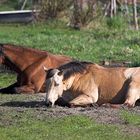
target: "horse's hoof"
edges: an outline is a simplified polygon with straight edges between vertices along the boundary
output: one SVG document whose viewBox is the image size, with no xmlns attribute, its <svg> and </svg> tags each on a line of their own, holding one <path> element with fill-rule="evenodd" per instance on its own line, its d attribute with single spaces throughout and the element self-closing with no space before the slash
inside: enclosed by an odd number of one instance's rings
<svg viewBox="0 0 140 140">
<path fill-rule="evenodd" d="M 68 107 L 72 108 L 76 108 L 76 106 L 75 105 L 71 103 L 72 104 L 68 104 Z"/>
</svg>

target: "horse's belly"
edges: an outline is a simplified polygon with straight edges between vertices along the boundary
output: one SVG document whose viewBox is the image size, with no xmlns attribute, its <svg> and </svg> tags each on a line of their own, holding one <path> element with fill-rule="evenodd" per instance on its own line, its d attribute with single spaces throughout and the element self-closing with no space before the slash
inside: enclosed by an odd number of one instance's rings
<svg viewBox="0 0 140 140">
<path fill-rule="evenodd" d="M 122 103 L 124 99 L 126 89 L 125 80 L 123 79 L 117 79 L 116 77 L 116 80 L 104 81 L 104 84 L 100 85 L 99 88 L 99 95 L 98 104 L 109 103 L 107 102 L 114 103 Z"/>
</svg>

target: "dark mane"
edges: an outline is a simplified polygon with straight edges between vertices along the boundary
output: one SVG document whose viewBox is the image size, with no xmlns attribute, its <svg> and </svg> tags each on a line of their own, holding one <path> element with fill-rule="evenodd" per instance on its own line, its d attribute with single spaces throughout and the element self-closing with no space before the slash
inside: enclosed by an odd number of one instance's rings
<svg viewBox="0 0 140 140">
<path fill-rule="evenodd" d="M 73 61 L 71 62 L 70 62 L 61 66 L 58 68 L 60 71 L 61 72 L 64 74 L 64 80 L 68 79 L 70 76 L 75 74 L 80 73 L 82 74 L 83 73 L 87 70 L 87 65 L 92 64 L 94 63 L 88 62 L 83 62 L 77 61 Z"/>
<path fill-rule="evenodd" d="M 57 69 L 49 69 L 47 72 L 46 79 L 48 79 L 52 77 L 55 73 L 55 70 Z"/>
</svg>

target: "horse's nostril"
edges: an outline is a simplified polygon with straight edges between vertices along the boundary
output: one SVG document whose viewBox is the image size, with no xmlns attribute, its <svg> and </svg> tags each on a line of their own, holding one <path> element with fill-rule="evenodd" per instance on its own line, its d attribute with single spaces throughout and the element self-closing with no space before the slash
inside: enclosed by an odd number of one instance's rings
<svg viewBox="0 0 140 140">
<path fill-rule="evenodd" d="M 52 102 L 48 101 L 46 102 L 46 106 L 51 107 L 52 106 Z"/>
</svg>

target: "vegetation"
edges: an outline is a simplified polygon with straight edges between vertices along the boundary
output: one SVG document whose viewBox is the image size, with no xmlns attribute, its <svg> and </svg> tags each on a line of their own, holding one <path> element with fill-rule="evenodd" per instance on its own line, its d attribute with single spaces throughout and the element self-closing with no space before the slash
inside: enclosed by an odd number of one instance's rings
<svg viewBox="0 0 140 140">
<path fill-rule="evenodd" d="M 12 84 L 15 80 L 16 82 L 16 75 L 14 74 L 4 73 L 0 73 L 0 77 L 1 81 L 0 84 L 0 88 L 3 87 L 7 87 L 5 86 Z"/>
<path fill-rule="evenodd" d="M 65 27 L 65 23 L 61 21 L 51 21 L 46 24 L 42 24 L 22 25 L 16 24 L 12 25 L 8 24 L 0 24 L 0 43 L 11 43 L 39 49 L 46 50 L 53 53 L 60 54 L 65 54 L 77 59 L 90 61 L 99 63 L 100 61 L 105 60 L 132 61 L 134 65 L 139 65 L 140 59 L 139 52 L 140 54 L 140 43 L 139 39 L 140 33 L 139 31 L 127 30 L 122 27 L 115 26 L 116 18 L 112 25 L 116 28 L 108 27 L 108 22 L 101 28 L 96 27 L 96 28 L 87 30 L 85 29 L 78 31 L 73 30 L 67 27 Z M 35 109 L 31 108 L 20 111 L 13 108 L 12 110 L 1 112 L 0 119 L 0 133 L 1 139 L 6 140 L 30 140 L 43 139 L 41 140 L 50 139 L 62 139 L 66 138 L 70 140 L 71 139 L 93 139 L 98 140 L 102 139 L 106 140 L 111 138 L 114 140 L 125 139 L 132 139 L 136 140 L 140 139 L 140 135 L 130 135 L 123 132 L 121 126 L 103 124 L 99 124 L 95 122 L 89 118 L 85 116 L 72 116 L 60 118 L 55 118 L 51 119 L 45 117 L 41 118 L 40 110 L 35 114 Z M 140 122 L 139 115 L 133 114 L 126 112 L 121 113 L 121 118 L 131 125 L 139 127 Z M 12 83 L 16 80 L 15 75 L 4 74 L 0 74 L 0 87 L 4 87 Z M 1 95 L 1 101 L 5 98 L 10 100 L 8 101 L 14 101 L 25 100 L 23 99 L 28 96 L 21 95 L 23 96 L 11 96 Z M 109 21 L 109 23 L 113 21 Z"/>
<path fill-rule="evenodd" d="M 125 29 L 123 27 L 117 27 L 119 26 L 114 24 L 116 23 L 113 21 L 111 28 L 107 25 L 108 23 L 105 25 L 101 28 L 96 27 L 95 29 L 88 29 L 90 30 L 85 29 L 78 31 L 73 30 L 65 26 L 66 23 L 59 21 L 55 20 L 57 21 L 50 21 L 46 24 L 19 25 L 17 24 L 13 25 L 7 24 L 9 25 L 0 25 L 0 42 L 3 43 L 11 43 L 19 45 L 27 46 L 40 49 L 49 51 L 49 52 L 68 55 L 76 59 L 90 61 L 99 63 L 100 61 L 105 60 L 126 61 L 130 61 L 135 65 L 139 65 L 140 59 L 140 43 L 139 39 L 140 33 L 139 31 L 136 31 Z M 115 28 L 111 29 L 113 25 Z"/>
<path fill-rule="evenodd" d="M 103 16 L 99 16 L 97 20 L 90 22 L 85 29 L 85 27 L 80 30 L 74 30 L 66 26 L 68 22 L 67 17 L 63 17 L 64 20 L 50 20 L 45 23 L 39 23 L 27 25 L 21 24 L 0 24 L 0 43 L 7 43 L 19 45 L 22 45 L 26 47 L 30 47 L 48 51 L 52 53 L 59 54 L 64 54 L 72 57 L 79 60 L 90 61 L 98 63 L 102 61 L 123 61 L 132 62 L 132 66 L 140 66 L 140 42 L 139 38 L 140 34 L 140 31 L 131 30 L 123 16 L 118 16 L 111 18 L 104 18 Z M 99 140 L 103 139 L 106 140 L 110 139 L 117 140 L 121 139 L 122 140 L 132 140 L 140 140 L 140 134 L 132 135 L 128 133 L 123 133 L 123 127 L 119 125 L 114 125 L 97 123 L 92 119 L 86 116 L 75 115 L 71 115 L 67 117 L 60 117 L 52 118 L 45 115 L 45 111 L 53 111 L 45 108 L 43 111 L 39 108 L 33 108 L 29 107 L 27 108 L 21 107 L 20 110 L 18 106 L 14 107 L 8 107 L 0 105 L 0 139 L 5 140 L 37 140 L 35 139 L 46 140 L 46 139 L 53 140 L 65 139 L 69 140 L 74 139 L 79 140 L 83 139 Z M 127 111 L 122 111 L 120 115 L 121 119 L 126 122 L 127 126 L 137 127 L 138 128 L 140 124 L 139 114 L 131 113 Z M 21 103 L 25 100 L 27 101 L 31 100 L 29 95 L 0 95 L 0 103 L 8 103 L 5 101 L 16 101 Z M 5 87 L 16 81 L 16 74 L 7 74 L 0 73 L 0 88 Z M 11 10 L 16 9 L 17 3 L 15 6 L 16 0 L 8 0 L 9 4 L 3 3 L 3 5 L 0 5 L 0 10 Z M 88 13 L 85 11 L 82 18 L 84 23 L 85 18 Z M 32 98 L 36 101 L 35 97 Z"/>
<path fill-rule="evenodd" d="M 98 140 L 102 139 L 107 140 L 111 138 L 114 140 L 120 140 L 118 139 L 125 140 L 127 137 L 127 140 L 131 140 L 132 139 L 137 140 L 140 138 L 139 136 L 137 137 L 123 133 L 119 127 L 112 125 L 98 124 L 89 118 L 85 116 L 78 116 L 80 115 L 73 116 L 69 116 L 61 118 L 54 118 L 52 119 L 48 118 L 42 119 L 33 115 L 34 114 L 33 109 L 30 109 L 23 112 L 22 116 L 17 112 L 14 109 L 12 114 L 12 112 L 7 112 L 7 114 L 2 113 L 4 115 L 0 116 L 1 120 L 4 120 L 5 124 L 0 124 L 0 131 L 1 139 L 6 140 L 35 140 L 39 139 L 44 140 L 48 139 L 51 140 L 60 140 L 65 139 L 70 140 L 74 139 L 79 140 L 84 140 L 88 139 L 91 140 L 93 139 Z"/>
<path fill-rule="evenodd" d="M 0 3 L 0 11 L 6 11 L 19 10 L 21 9 L 23 2 L 22 0 L 2 0 Z M 25 9 L 31 9 L 32 5 L 31 7 L 32 1 L 33 0 L 28 0 L 25 6 Z"/>
<path fill-rule="evenodd" d="M 133 112 L 133 113 L 126 111 L 122 111 L 121 114 L 122 119 L 125 120 L 125 123 L 128 124 L 139 126 L 140 126 L 140 116 L 137 114 Z"/>
<path fill-rule="evenodd" d="M 138 6 L 136 0 L 129 1 L 127 0 L 123 1 L 117 0 L 110 0 L 106 1 L 98 0 L 87 0 L 83 1 L 79 0 L 66 0 L 68 1 L 62 0 L 4 0 L 0 1 L 0 11 L 11 10 L 30 9 L 34 9 L 40 11 L 39 13 L 33 15 L 37 21 L 44 21 L 52 19 L 58 19 L 62 18 L 67 21 L 69 26 L 74 28 L 77 29 L 87 26 L 92 22 L 96 20 L 99 16 L 113 18 L 114 16 L 117 20 L 116 16 L 120 16 L 121 15 L 127 22 L 131 27 L 133 23 L 136 30 L 140 29 L 139 28 L 138 26 L 139 20 L 139 14 L 136 12 L 139 11 L 139 0 L 138 1 Z M 121 21 L 118 21 L 118 26 L 120 22 Z"/>
</svg>

